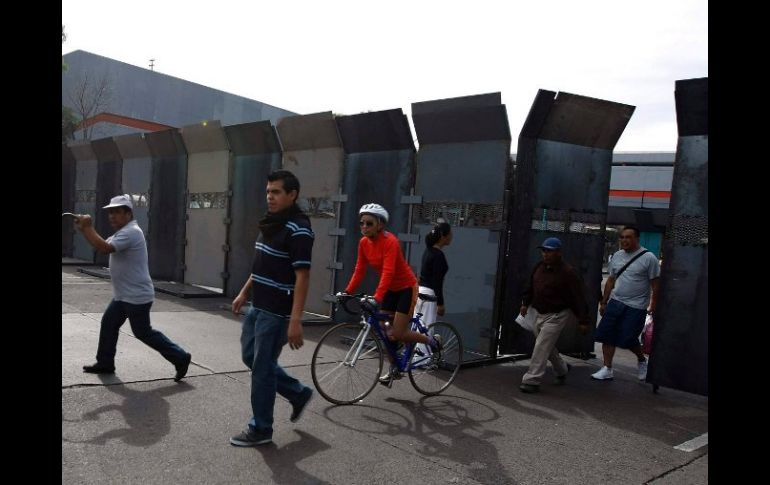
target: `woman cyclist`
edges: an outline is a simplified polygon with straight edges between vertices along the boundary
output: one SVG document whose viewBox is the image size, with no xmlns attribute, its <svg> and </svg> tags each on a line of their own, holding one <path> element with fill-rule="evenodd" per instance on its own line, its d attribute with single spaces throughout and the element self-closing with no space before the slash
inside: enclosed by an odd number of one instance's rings
<svg viewBox="0 0 770 485">
<path fill-rule="evenodd" d="M 359 211 L 359 222 L 363 236 L 359 242 L 357 261 L 353 274 L 345 290 L 347 294 L 352 294 L 364 278 L 368 266 L 370 266 L 381 276 L 374 297 L 383 313 L 394 315 L 389 338 L 395 341 L 429 344 L 434 351 L 440 350 L 440 337 L 427 336 L 410 330 L 409 323 L 416 301 L 418 290 L 416 277 L 405 260 L 396 236 L 384 229 L 389 217 L 388 213 L 380 204 L 370 203 L 362 206 Z M 392 371 L 381 377 L 380 382 L 389 386 L 396 374 Z"/>
</svg>

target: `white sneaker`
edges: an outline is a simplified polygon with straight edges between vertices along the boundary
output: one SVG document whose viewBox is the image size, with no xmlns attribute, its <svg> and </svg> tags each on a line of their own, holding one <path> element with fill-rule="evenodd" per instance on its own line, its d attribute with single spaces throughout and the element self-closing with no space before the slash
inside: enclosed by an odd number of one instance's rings
<svg viewBox="0 0 770 485">
<path fill-rule="evenodd" d="M 648 363 L 646 360 L 643 362 L 639 362 L 638 365 L 638 378 L 641 382 L 646 380 L 647 371 L 648 367 Z"/>
<path fill-rule="evenodd" d="M 598 380 L 612 380 L 614 377 L 612 368 L 606 367 L 608 366 L 603 366 L 599 371 L 591 375 L 591 378 Z"/>
</svg>

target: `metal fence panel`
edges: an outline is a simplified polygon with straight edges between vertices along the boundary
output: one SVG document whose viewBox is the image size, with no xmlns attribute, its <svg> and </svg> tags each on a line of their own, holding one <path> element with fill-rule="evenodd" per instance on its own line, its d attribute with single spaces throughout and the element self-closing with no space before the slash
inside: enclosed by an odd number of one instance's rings
<svg viewBox="0 0 770 485">
<path fill-rule="evenodd" d="M 466 353 L 464 357 L 465 361 L 489 358 L 494 339 L 494 330 L 496 326 L 494 319 L 495 288 L 497 279 L 498 253 L 501 233 L 483 228 L 452 226 L 453 242 L 443 249 L 449 268 L 444 283 L 444 294 L 446 313 L 440 320 L 449 322 L 457 328 L 461 336 Z M 419 278 L 422 258 L 425 251 L 424 238 L 432 230 L 433 224 L 415 224 L 411 231 L 420 235 L 420 242 L 412 245 L 409 263 Z"/>
<path fill-rule="evenodd" d="M 396 235 L 408 232 L 409 206 L 402 203 L 402 197 L 409 194 L 414 185 L 414 145 L 407 119 L 400 109 L 396 109 L 335 118 L 346 155 L 342 188 L 346 201 L 341 204 L 339 222 L 340 235 L 338 242 L 336 260 L 333 264 L 336 269 L 334 291 L 343 291 L 350 279 L 356 263 L 358 243 L 361 237 L 358 222 L 358 211 L 363 204 L 375 202 L 381 204 L 391 215 L 386 229 Z M 373 293 L 380 278 L 372 270 L 368 270 L 365 279 L 356 291 Z M 346 320 L 352 317 L 342 310 L 334 314 L 335 320 Z"/>
<path fill-rule="evenodd" d="M 663 260 L 661 270 L 660 296 L 654 315 L 653 343 L 647 380 L 655 384 L 708 396 L 708 118 L 708 77 L 677 81 L 675 94 L 679 135 L 671 192 L 670 213 L 663 245 Z"/>
<path fill-rule="evenodd" d="M 410 262 L 419 275 L 422 256 L 425 250 L 424 237 L 440 217 L 452 225 L 453 239 L 451 245 L 443 249 L 450 268 L 445 280 L 446 315 L 442 319 L 454 324 L 461 334 L 466 352 L 465 361 L 496 357 L 498 317 L 496 307 L 505 220 L 504 203 L 508 179 L 511 175 L 510 154 L 510 133 L 505 105 L 500 104 L 500 93 L 416 103 L 412 105 L 414 122 L 420 144 L 417 156 L 416 194 L 423 200 L 414 206 L 412 221 L 420 235 L 420 243 L 411 247 Z"/>
<path fill-rule="evenodd" d="M 62 212 L 75 212 L 75 179 L 76 175 L 75 160 L 70 149 L 66 144 L 62 144 L 62 189 L 61 193 L 62 203 Z M 62 257 L 71 257 L 73 253 L 73 237 L 75 231 L 72 218 L 62 217 Z"/>
<path fill-rule="evenodd" d="M 265 214 L 267 209 L 265 192 L 268 174 L 280 167 L 281 151 L 275 131 L 269 121 L 265 121 L 224 127 L 225 133 L 232 152 L 232 196 L 230 202 L 229 251 L 227 261 L 227 282 L 224 294 L 229 297 L 235 297 L 251 275 L 251 270 L 256 241 L 259 233 L 258 222 Z"/>
<path fill-rule="evenodd" d="M 129 194 L 132 200 L 134 218 L 144 233 L 146 240 L 149 233 L 149 220 L 148 216 L 150 184 L 151 182 L 152 164 L 149 149 L 142 134 L 133 134 L 113 137 L 123 160 L 121 181 L 122 185 L 121 192 Z M 148 242 L 148 252 L 152 251 Z"/>
<path fill-rule="evenodd" d="M 95 218 L 96 214 L 97 161 L 90 142 L 70 143 L 70 149 L 76 161 L 75 196 L 75 213 L 88 214 Z M 74 236 L 73 245 L 73 257 L 91 262 L 95 262 L 95 250 L 83 236 L 81 232 L 77 231 Z"/>
<path fill-rule="evenodd" d="M 339 203 L 334 199 L 340 193 L 344 158 L 344 152 L 335 121 L 331 112 L 289 117 L 279 120 L 276 128 L 283 148 L 282 167 L 294 173 L 300 181 L 299 207 L 310 217 L 311 225 L 315 235 L 310 276 L 310 284 L 305 307 L 306 311 L 326 316 L 331 316 L 331 306 L 323 297 L 332 293 L 332 263 L 335 259 L 335 249 L 336 237 L 330 234 L 337 225 L 338 209 Z"/>
<path fill-rule="evenodd" d="M 188 155 L 188 162 L 186 214 L 187 215 L 185 257 L 185 283 L 215 288 L 223 290 L 226 282 L 224 277 L 226 269 L 227 227 L 230 156 L 229 147 L 219 121 L 182 127 L 181 132 Z"/>
<path fill-rule="evenodd" d="M 149 212 L 149 233 L 147 237 L 149 244 L 149 267 L 151 277 L 161 280 L 179 282 L 184 282 L 185 207 L 187 168 L 187 157 L 180 133 L 175 129 L 144 134 L 152 157 L 152 173 Z"/>
<path fill-rule="evenodd" d="M 111 198 L 121 193 L 121 183 L 122 161 L 117 146 L 111 137 L 92 141 L 92 147 L 97 158 L 97 185 L 95 227 L 96 231 L 105 239 L 115 233 L 109 223 L 108 212 L 101 208 L 109 203 Z M 104 266 L 109 265 L 109 255 L 96 252 L 96 262 Z"/>
<path fill-rule="evenodd" d="M 579 271 L 586 286 L 586 296 L 590 310 L 594 316 L 599 297 L 603 251 L 603 236 L 593 236 L 592 232 L 603 233 L 607 218 L 612 151 L 634 111 L 633 106 L 570 94 L 539 90 L 519 137 L 513 195 L 510 201 L 509 210 L 506 274 L 502 303 L 503 325 L 501 329 L 500 351 L 507 353 L 530 353 L 534 340 L 519 329 L 515 323 L 523 293 L 534 265 L 540 258 L 537 247 L 546 236 L 560 237 L 565 244 L 564 257 Z M 561 336 L 558 345 L 563 352 L 589 353 L 593 350 L 592 340 L 567 329 Z"/>
<path fill-rule="evenodd" d="M 509 158 L 510 140 L 500 140 L 498 141 L 459 143 L 447 143 L 432 145 L 421 145 L 417 158 L 417 174 L 415 193 L 423 196 L 424 201 L 462 202 L 472 204 L 496 204 L 501 206 L 505 189 L 506 174 Z"/>
</svg>

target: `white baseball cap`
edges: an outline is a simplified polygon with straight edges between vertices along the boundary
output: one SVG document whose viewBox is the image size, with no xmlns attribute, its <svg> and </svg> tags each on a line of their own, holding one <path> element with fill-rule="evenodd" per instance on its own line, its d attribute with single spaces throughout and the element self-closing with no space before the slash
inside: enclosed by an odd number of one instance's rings
<svg viewBox="0 0 770 485">
<path fill-rule="evenodd" d="M 124 206 L 128 208 L 133 211 L 133 207 L 130 196 L 127 194 L 123 194 L 114 197 L 111 199 L 109 204 L 103 207 L 103 209 L 118 207 L 122 207 Z"/>
</svg>

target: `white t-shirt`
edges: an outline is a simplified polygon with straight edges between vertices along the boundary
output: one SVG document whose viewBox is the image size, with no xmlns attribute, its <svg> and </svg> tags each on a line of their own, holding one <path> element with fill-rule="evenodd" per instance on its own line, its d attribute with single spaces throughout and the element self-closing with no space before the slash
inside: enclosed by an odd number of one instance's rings
<svg viewBox="0 0 770 485">
<path fill-rule="evenodd" d="M 143 232 L 135 220 L 132 220 L 105 241 L 114 247 L 116 251 L 110 254 L 109 265 L 115 300 L 133 304 L 145 304 L 154 301 L 154 287 L 149 273 L 147 248 Z"/>
<path fill-rule="evenodd" d="M 616 278 L 615 284 L 610 297 L 633 308 L 646 310 L 649 305 L 651 294 L 650 280 L 660 277 L 660 266 L 657 258 L 652 252 L 648 252 L 638 258 L 617 278 L 617 274 L 626 264 L 630 260 L 646 248 L 641 247 L 632 253 L 621 250 L 617 251 L 613 256 L 609 265 L 609 275 Z"/>
</svg>

